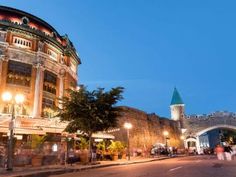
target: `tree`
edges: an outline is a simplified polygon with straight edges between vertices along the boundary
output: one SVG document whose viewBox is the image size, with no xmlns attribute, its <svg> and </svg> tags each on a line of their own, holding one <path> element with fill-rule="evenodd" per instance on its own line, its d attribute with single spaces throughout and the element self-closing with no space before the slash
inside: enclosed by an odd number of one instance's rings
<svg viewBox="0 0 236 177">
<path fill-rule="evenodd" d="M 64 97 L 61 101 L 63 109 L 59 109 L 59 116 L 62 121 L 67 121 L 69 122 L 65 130 L 71 133 L 77 132 L 79 130 L 88 136 L 89 140 L 89 147 L 91 150 L 92 133 L 100 131 L 104 131 L 112 127 L 117 127 L 117 117 L 120 116 L 121 108 L 115 106 L 117 102 L 124 98 L 122 96 L 123 91 L 123 87 L 119 87 L 113 88 L 109 91 L 106 92 L 103 88 L 98 88 L 97 90 L 89 91 L 84 87 L 82 87 L 78 90 L 69 90 L 69 94 L 68 97 Z"/>
</svg>

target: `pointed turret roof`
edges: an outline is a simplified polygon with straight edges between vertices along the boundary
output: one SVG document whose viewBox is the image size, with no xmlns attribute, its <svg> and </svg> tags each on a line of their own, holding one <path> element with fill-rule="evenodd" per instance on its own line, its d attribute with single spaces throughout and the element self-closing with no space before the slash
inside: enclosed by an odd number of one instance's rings
<svg viewBox="0 0 236 177">
<path fill-rule="evenodd" d="M 172 98 L 170 106 L 171 105 L 184 104 L 184 102 L 183 102 L 181 97 L 177 89 L 176 88 L 175 86 Z"/>
</svg>

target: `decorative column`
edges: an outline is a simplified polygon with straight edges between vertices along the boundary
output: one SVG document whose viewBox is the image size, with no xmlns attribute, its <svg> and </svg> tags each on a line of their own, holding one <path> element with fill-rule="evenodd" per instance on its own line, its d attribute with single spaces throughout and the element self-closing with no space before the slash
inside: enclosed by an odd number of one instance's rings
<svg viewBox="0 0 236 177">
<path fill-rule="evenodd" d="M 45 60 L 43 51 L 44 49 L 44 41 L 38 41 L 38 46 L 36 60 L 35 65 L 34 65 L 36 69 L 35 86 L 34 95 L 33 112 L 32 116 L 35 118 L 37 117 L 41 117 L 41 107 L 42 101 L 43 83 L 43 76 Z"/>
<path fill-rule="evenodd" d="M 33 115 L 34 119 L 36 117 L 40 117 L 40 111 L 39 106 L 40 106 L 39 104 L 41 103 L 40 98 L 40 92 L 42 92 L 41 88 L 42 82 L 42 77 L 43 69 L 42 65 L 38 63 L 35 67 L 36 67 L 36 74 L 35 85 L 34 98 L 33 111 Z"/>
<path fill-rule="evenodd" d="M 7 31 L 0 30 L 0 42 L 4 42 L 5 43 L 6 42 L 7 32 Z"/>
<path fill-rule="evenodd" d="M 60 73 L 59 78 L 59 99 L 61 99 L 63 98 L 64 94 L 64 83 L 65 71 L 63 68 L 61 69 L 59 75 Z M 58 105 L 61 110 L 62 108 L 61 100 L 59 100 Z"/>
<path fill-rule="evenodd" d="M 3 56 L 0 55 L 0 83 L 2 86 L 2 80 L 3 74 L 2 72 L 3 68 L 2 70 L 3 66 L 3 60 L 4 60 Z"/>
<path fill-rule="evenodd" d="M 8 70 L 8 66 L 9 54 L 8 55 L 7 50 L 9 46 L 8 42 L 6 42 L 7 35 L 7 31 L 0 30 L 0 86 L 1 84 L 0 90 L 0 94 L 2 94 L 3 90 L 4 92 L 6 88 L 7 74 Z M 2 102 L 0 105 L 0 112 L 2 112 L 4 107 L 4 105 Z"/>
<path fill-rule="evenodd" d="M 7 78 L 8 64 L 8 60 L 7 60 L 3 58 L 1 58 L 0 61 L 1 68 L 0 71 L 1 69 L 0 80 L 0 86 L 1 84 L 0 91 L 0 95 L 5 91 L 6 87 Z M 5 104 L 2 102 L 1 101 L 0 108 L 0 112 L 2 112 L 4 108 Z"/>
<path fill-rule="evenodd" d="M 4 90 L 5 88 L 7 76 L 8 64 L 8 57 L 7 50 L 9 46 L 10 45 L 6 42 L 7 32 L 5 31 L 0 30 L 0 44 L 1 42 L 0 47 L 0 83 L 1 87 L 0 90 Z"/>
</svg>

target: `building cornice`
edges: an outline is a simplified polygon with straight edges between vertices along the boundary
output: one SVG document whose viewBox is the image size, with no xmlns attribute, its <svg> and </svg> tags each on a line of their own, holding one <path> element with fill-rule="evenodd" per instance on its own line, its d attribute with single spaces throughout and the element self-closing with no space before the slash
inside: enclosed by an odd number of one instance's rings
<svg viewBox="0 0 236 177">
<path fill-rule="evenodd" d="M 30 35 L 35 35 L 35 37 L 37 36 L 47 40 L 51 42 L 63 50 L 64 48 L 64 47 L 61 43 L 56 40 L 56 38 L 50 36 L 37 29 L 34 29 L 28 26 L 15 23 L 12 22 L 8 20 L 0 20 L 0 25 L 5 27 L 5 29 L 12 31 L 23 33 L 27 34 L 28 36 L 30 32 Z"/>
<path fill-rule="evenodd" d="M 57 36 L 61 36 L 60 35 L 54 27 L 53 27 L 48 23 L 42 19 L 36 16 L 21 10 L 9 7 L 4 6 L 0 6 L 0 11 L 13 14 L 18 15 L 22 17 L 26 17 L 31 19 L 29 20 L 32 20 L 40 24 L 40 25 L 44 25 L 42 26 L 46 27 L 57 34 Z"/>
<path fill-rule="evenodd" d="M 57 46 L 60 50 L 62 50 L 64 55 L 71 56 L 77 60 L 78 64 L 81 64 L 81 60 L 77 54 L 75 49 L 72 43 L 68 38 L 66 35 L 67 40 L 67 44 L 68 45 L 64 46 L 59 42 L 58 42 L 56 38 L 46 34 L 41 31 L 37 29 L 35 29 L 25 25 L 14 23 L 8 20 L 0 20 L 0 26 L 6 27 L 5 28 L 5 30 L 9 30 L 10 31 L 24 34 L 29 35 L 36 38 L 42 39 L 53 45 Z"/>
</svg>

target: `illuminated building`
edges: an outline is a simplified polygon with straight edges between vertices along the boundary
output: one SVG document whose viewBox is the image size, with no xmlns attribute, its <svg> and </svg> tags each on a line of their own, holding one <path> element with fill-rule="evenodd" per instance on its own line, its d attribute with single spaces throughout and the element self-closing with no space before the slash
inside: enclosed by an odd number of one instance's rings
<svg viewBox="0 0 236 177">
<path fill-rule="evenodd" d="M 65 94 L 65 90 L 69 88 L 76 88 L 78 79 L 77 76 L 78 65 L 81 64 L 80 59 L 72 43 L 69 39 L 67 35 L 61 36 L 53 27 L 43 20 L 35 16 L 17 9 L 1 6 L 0 7 L 0 86 L 0 94 L 2 95 L 6 90 L 14 94 L 21 93 L 25 96 L 25 100 L 24 104 L 17 106 L 15 113 L 16 115 L 15 119 L 14 132 L 15 136 L 21 135 L 19 139 L 24 135 L 32 134 L 60 133 L 65 129 L 65 124 L 59 122 L 59 120 L 53 117 L 55 113 L 54 111 L 56 106 L 60 106 L 57 98 L 61 98 Z M 9 105 L 0 100 L 0 131 L 1 135 L 6 135 L 9 130 L 9 121 L 11 117 Z"/>
</svg>

